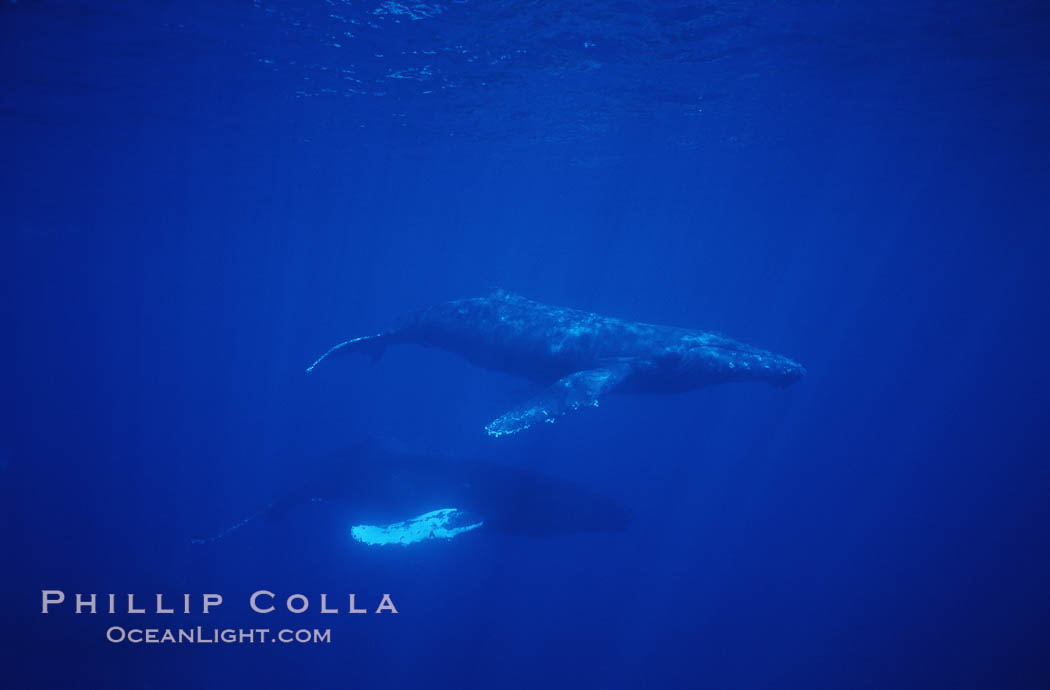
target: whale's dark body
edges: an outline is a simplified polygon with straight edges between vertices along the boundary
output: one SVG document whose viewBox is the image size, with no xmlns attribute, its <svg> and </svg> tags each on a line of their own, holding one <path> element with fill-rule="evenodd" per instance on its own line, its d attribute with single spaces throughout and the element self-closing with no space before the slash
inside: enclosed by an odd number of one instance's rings
<svg viewBox="0 0 1050 690">
<path fill-rule="evenodd" d="M 396 451 L 371 439 L 341 453 L 308 463 L 296 462 L 293 475 L 260 511 L 208 538 L 192 540 L 197 543 L 214 542 L 246 524 L 261 519 L 273 519 L 298 506 L 321 500 L 340 506 L 348 527 L 354 523 L 390 523 L 437 509 L 455 508 L 471 519 L 483 522 L 485 532 L 541 537 L 587 532 L 618 532 L 628 530 L 632 518 L 630 510 L 620 502 L 580 486 L 568 480 L 486 460 Z"/>
<path fill-rule="evenodd" d="M 640 393 L 676 393 L 722 382 L 761 381 L 784 387 L 804 376 L 806 370 L 796 361 L 711 332 L 627 321 L 574 309 L 549 306 L 500 290 L 486 297 L 449 301 L 413 312 L 392 330 L 339 343 L 308 368 L 310 372 L 325 358 L 337 352 L 364 351 L 379 354 L 387 345 L 409 343 L 439 348 L 459 354 L 479 366 L 524 377 L 549 386 L 534 399 L 496 419 L 485 428 L 490 435 L 498 436 L 526 429 L 537 421 L 552 421 L 559 416 L 587 405 L 596 406 L 599 396 L 611 392 Z"/>
</svg>

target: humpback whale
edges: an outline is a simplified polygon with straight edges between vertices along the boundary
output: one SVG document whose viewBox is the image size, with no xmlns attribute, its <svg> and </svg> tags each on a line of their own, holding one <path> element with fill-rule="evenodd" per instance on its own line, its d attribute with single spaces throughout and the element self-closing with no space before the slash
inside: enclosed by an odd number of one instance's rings
<svg viewBox="0 0 1050 690">
<path fill-rule="evenodd" d="M 416 344 L 451 351 L 484 368 L 521 376 L 547 386 L 537 396 L 492 421 L 485 428 L 489 435 L 500 436 L 521 431 L 540 421 L 551 422 L 565 414 L 587 406 L 597 406 L 599 398 L 608 393 L 676 393 L 722 382 L 763 381 L 783 388 L 806 374 L 803 365 L 787 357 L 754 347 L 713 332 L 628 321 L 569 308 L 550 306 L 498 289 L 486 297 L 449 301 L 411 312 L 390 330 L 346 340 L 329 349 L 306 370 L 311 373 L 321 362 L 336 354 L 363 352 L 378 358 L 389 344 Z"/>
<path fill-rule="evenodd" d="M 296 464 L 295 474 L 264 508 L 209 537 L 190 540 L 198 544 L 214 542 L 256 520 L 276 519 L 296 507 L 323 500 L 341 506 L 350 538 L 365 545 L 410 544 L 426 540 L 449 539 L 474 530 L 539 537 L 588 532 L 616 532 L 628 530 L 632 511 L 617 501 L 563 479 L 520 468 L 478 459 L 398 452 L 374 440 L 367 440 L 343 452 L 305 464 Z"/>
</svg>

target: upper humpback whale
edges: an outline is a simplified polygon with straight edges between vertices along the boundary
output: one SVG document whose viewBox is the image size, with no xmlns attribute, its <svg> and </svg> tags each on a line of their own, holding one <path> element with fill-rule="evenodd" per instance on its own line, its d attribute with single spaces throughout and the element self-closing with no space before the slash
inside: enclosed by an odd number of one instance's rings
<svg viewBox="0 0 1050 690">
<path fill-rule="evenodd" d="M 411 313 L 390 330 L 341 342 L 327 351 L 307 369 L 307 373 L 332 354 L 364 351 L 378 357 L 387 345 L 409 343 L 449 350 L 484 368 L 521 376 L 549 386 L 533 399 L 492 421 L 485 428 L 490 435 L 499 436 L 526 429 L 538 421 L 553 422 L 557 417 L 584 406 L 597 406 L 600 395 L 615 391 L 629 393 L 676 393 L 716 383 L 755 380 L 785 387 L 805 375 L 805 367 L 790 358 L 763 350 L 712 332 L 634 322 L 573 309 L 545 305 L 499 289 L 486 297 L 447 301 Z"/>
</svg>

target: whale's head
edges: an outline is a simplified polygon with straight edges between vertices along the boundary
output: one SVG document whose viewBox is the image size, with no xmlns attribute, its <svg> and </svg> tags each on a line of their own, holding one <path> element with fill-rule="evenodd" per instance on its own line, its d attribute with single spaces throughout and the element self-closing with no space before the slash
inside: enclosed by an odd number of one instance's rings
<svg viewBox="0 0 1050 690">
<path fill-rule="evenodd" d="M 802 364 L 788 357 L 732 341 L 714 343 L 708 342 L 695 344 L 680 351 L 679 371 L 685 385 L 704 385 L 714 383 L 741 381 L 762 381 L 778 387 L 785 387 L 804 377 L 807 371 Z"/>
<path fill-rule="evenodd" d="M 800 363 L 790 358 L 781 355 L 771 354 L 773 361 L 769 363 L 770 367 L 767 375 L 762 379 L 778 387 L 786 387 L 804 377 L 807 373 L 805 367 Z"/>
</svg>

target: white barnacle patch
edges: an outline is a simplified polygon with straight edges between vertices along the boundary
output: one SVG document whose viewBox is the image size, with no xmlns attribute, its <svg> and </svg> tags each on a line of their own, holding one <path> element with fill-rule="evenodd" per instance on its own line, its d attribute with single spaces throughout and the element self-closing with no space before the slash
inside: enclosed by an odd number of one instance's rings
<svg viewBox="0 0 1050 690">
<path fill-rule="evenodd" d="M 411 519 L 386 525 L 355 525 L 350 528 L 351 537 L 355 540 L 370 546 L 377 546 L 393 544 L 399 544 L 403 546 L 428 540 L 437 539 L 449 540 L 461 534 L 481 527 L 485 522 L 466 523 L 464 512 L 454 508 L 446 508 L 429 512 Z"/>
<path fill-rule="evenodd" d="M 514 434 L 516 432 L 528 429 L 531 425 L 527 424 L 516 428 L 511 428 L 507 429 L 499 427 L 493 424 L 486 426 L 487 435 L 497 438 L 506 435 Z"/>
</svg>

